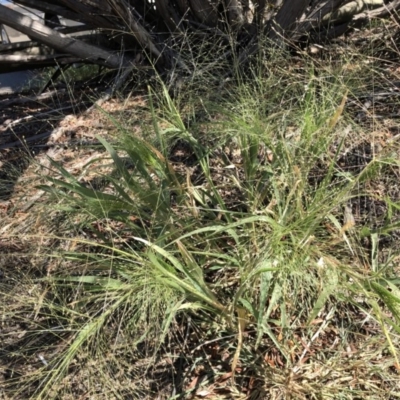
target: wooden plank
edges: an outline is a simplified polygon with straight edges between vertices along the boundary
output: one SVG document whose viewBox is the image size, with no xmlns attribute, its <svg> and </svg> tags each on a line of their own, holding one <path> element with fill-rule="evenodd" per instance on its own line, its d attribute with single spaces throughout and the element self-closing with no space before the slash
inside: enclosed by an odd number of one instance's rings
<svg viewBox="0 0 400 400">
<path fill-rule="evenodd" d="M 14 3 L 44 12 L 49 12 L 68 19 L 80 22 L 84 22 L 84 16 L 79 15 L 79 13 L 74 12 L 60 5 L 58 1 L 53 1 L 50 3 L 45 1 L 37 0 L 15 0 Z"/>
<path fill-rule="evenodd" d="M 70 59 L 69 55 L 64 54 L 34 55 L 17 55 L 13 54 L 9 55 L 8 54 L 6 55 L 0 55 L 0 64 L 7 65 L 5 64 L 28 63 L 38 63 L 49 60 L 54 60 L 58 58 L 62 58 L 69 57 Z"/>
<path fill-rule="evenodd" d="M 22 42 L 13 43 L 5 44 L 0 44 L 0 53 L 2 53 L 12 51 L 18 51 L 38 46 L 38 42 L 28 41 L 24 41 Z"/>
<path fill-rule="evenodd" d="M 0 22 L 13 28 L 27 35 L 33 39 L 50 47 L 70 54 L 80 58 L 83 60 L 106 66 L 110 68 L 119 68 L 123 65 L 120 57 L 97 47 L 85 43 L 74 38 L 69 37 L 58 32 L 25 15 L 10 9 L 0 4 Z"/>
<path fill-rule="evenodd" d="M 20 58 L 16 61 L 8 60 L 0 61 L 0 73 L 8 73 L 13 72 L 30 70 L 62 65 L 82 62 L 80 58 L 73 57 L 69 56 L 58 56 L 50 55 L 48 56 L 40 56 L 43 58 L 35 58 L 35 56 L 26 56 L 26 59 Z M 21 57 L 20 55 L 15 57 Z"/>
</svg>

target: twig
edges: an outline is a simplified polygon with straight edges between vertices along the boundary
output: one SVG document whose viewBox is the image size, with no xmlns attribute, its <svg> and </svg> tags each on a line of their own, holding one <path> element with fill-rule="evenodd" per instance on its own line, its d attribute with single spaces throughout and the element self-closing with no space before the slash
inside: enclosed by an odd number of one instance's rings
<svg viewBox="0 0 400 400">
<path fill-rule="evenodd" d="M 327 326 L 335 310 L 336 309 L 332 308 L 327 315 L 323 323 L 318 330 L 312 337 L 310 341 L 307 344 L 296 365 L 293 369 L 293 373 L 297 373 L 300 369 L 300 364 L 301 366 L 302 361 L 306 355 L 310 350 L 310 347 L 315 340 L 316 339 L 317 339 L 320 334 Z"/>
<path fill-rule="evenodd" d="M 37 102 L 48 99 L 49 98 L 56 94 L 60 95 L 66 93 L 66 89 L 55 89 L 55 90 L 41 94 L 36 96 L 30 97 L 25 96 L 13 99 L 9 99 L 1 101 L 0 102 L 0 110 L 15 104 L 22 104 L 30 102 Z"/>
<path fill-rule="evenodd" d="M 25 147 L 28 142 L 34 142 L 40 140 L 42 140 L 48 138 L 55 140 L 56 140 L 63 134 L 66 129 L 65 127 L 60 127 L 52 131 L 48 131 L 37 135 L 22 139 L 9 143 L 4 144 L 0 146 L 0 150 L 1 150 L 18 147 Z"/>
<path fill-rule="evenodd" d="M 390 14 L 400 8 L 400 0 L 395 0 L 387 4 L 384 4 L 383 6 L 376 9 L 360 13 L 354 16 L 353 17 L 353 21 L 357 21 L 365 19 L 380 18 L 384 17 Z"/>
<path fill-rule="evenodd" d="M 34 118 L 38 118 L 46 116 L 73 108 L 76 106 L 75 104 L 67 106 L 56 109 L 53 109 L 49 111 L 33 115 L 28 115 L 28 116 L 17 119 L 11 122 L 4 127 L 4 129 L 8 129 L 15 126 L 16 125 L 20 124 L 21 122 L 25 122 Z"/>
<path fill-rule="evenodd" d="M 128 67 L 126 67 L 122 74 L 119 75 L 115 78 L 114 83 L 111 87 L 107 89 L 103 96 L 99 99 L 90 107 L 86 110 L 86 114 L 87 113 L 91 112 L 94 108 L 99 107 L 106 101 L 110 99 L 113 95 L 121 86 L 126 80 L 129 75 L 136 66 L 133 64 Z"/>
</svg>

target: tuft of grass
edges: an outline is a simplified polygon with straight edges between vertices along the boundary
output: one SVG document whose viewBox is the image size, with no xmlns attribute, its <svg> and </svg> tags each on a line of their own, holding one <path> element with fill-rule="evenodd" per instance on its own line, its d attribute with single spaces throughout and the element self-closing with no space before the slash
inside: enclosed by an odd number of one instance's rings
<svg viewBox="0 0 400 400">
<path fill-rule="evenodd" d="M 353 79 L 331 70 L 317 71 L 303 59 L 300 71 L 288 70 L 277 61 L 249 71 L 250 79 L 238 75 L 236 84 L 198 100 L 194 92 L 172 98 L 166 86 L 158 95 L 149 90 L 148 109 L 153 126 L 143 126 L 143 137 L 134 136 L 120 121 L 113 120 L 121 135 L 114 145 L 99 137 L 107 155 L 88 164 L 87 169 L 96 172 L 96 179 L 75 176 L 53 161 L 45 184 L 39 188 L 48 192 L 51 205 L 65 224 L 50 238 L 69 245 L 47 256 L 58 262 L 57 268 L 35 281 L 43 287 L 35 317 L 47 322 L 37 329 L 39 338 L 49 334 L 58 345 L 47 352 L 47 361 L 18 388 L 22 394 L 30 387 L 37 399 L 85 393 L 122 399 L 128 394 L 147 399 L 164 389 L 166 398 L 189 398 L 207 390 L 227 391 L 231 397 L 276 398 L 360 398 L 373 391 L 379 399 L 392 389 L 390 369 L 398 370 L 399 303 L 398 250 L 381 257 L 380 239 L 395 235 L 399 227 L 399 200 L 386 193 L 370 195 L 376 181 L 387 182 L 399 165 L 395 150 L 389 148 L 373 157 L 363 157 L 361 166 L 345 165 L 351 135 L 358 136 L 360 131 L 346 113 L 345 103 L 354 91 Z M 107 376 L 99 393 L 89 380 L 74 388 L 75 376 L 85 368 Z M 361 204 L 364 197 L 386 203 L 384 215 L 372 222 Z M 381 357 L 386 363 L 377 369 L 367 364 Z M 339 371 L 344 354 L 350 362 Z M 355 368 L 362 370 L 360 379 L 353 377 Z M 111 385 L 109 377 L 115 377 L 118 385 Z M 220 384 L 229 378 L 231 386 Z M 125 383 L 132 379 L 134 388 Z"/>
</svg>

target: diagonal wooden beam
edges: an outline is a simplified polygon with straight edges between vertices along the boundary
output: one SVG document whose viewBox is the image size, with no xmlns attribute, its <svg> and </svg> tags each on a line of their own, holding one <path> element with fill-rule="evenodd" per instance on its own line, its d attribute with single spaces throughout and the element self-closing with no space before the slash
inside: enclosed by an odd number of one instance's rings
<svg viewBox="0 0 400 400">
<path fill-rule="evenodd" d="M 68 19 L 75 20 L 80 22 L 81 18 L 80 18 L 79 14 L 67 9 L 68 8 L 63 7 L 58 4 L 52 4 L 45 1 L 37 0 L 15 0 L 14 3 L 22 6 L 29 7 L 33 9 L 38 10 L 42 12 L 50 12 Z"/>
<path fill-rule="evenodd" d="M 87 44 L 81 41 L 62 34 L 29 17 L 0 4 L 0 22 L 13 28 L 27 35 L 34 40 L 44 44 L 59 51 L 73 55 L 83 60 L 106 66 L 110 68 L 118 68 L 124 65 L 122 60 L 119 56 L 92 45 Z"/>
</svg>

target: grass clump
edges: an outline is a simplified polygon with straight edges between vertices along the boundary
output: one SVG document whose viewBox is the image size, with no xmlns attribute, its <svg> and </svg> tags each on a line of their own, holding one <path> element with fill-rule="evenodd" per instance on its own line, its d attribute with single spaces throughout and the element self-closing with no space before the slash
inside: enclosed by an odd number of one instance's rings
<svg viewBox="0 0 400 400">
<path fill-rule="evenodd" d="M 237 398 L 361 398 L 372 391 L 381 399 L 397 385 L 390 382 L 390 373 L 399 368 L 397 351 L 399 323 L 398 252 L 388 252 L 380 243 L 383 235 L 393 241 L 398 227 L 398 199 L 371 191 L 375 181 L 389 182 L 398 166 L 395 146 L 384 148 L 377 154 L 365 155 L 355 169 L 345 156 L 354 149 L 352 136 L 360 138 L 360 130 L 345 113 L 345 102 L 352 92 L 351 81 L 327 71 L 316 76 L 310 66 L 299 80 L 273 62 L 263 74 L 255 73 L 251 82 L 242 82 L 198 100 L 189 88 L 172 100 L 166 89 L 158 95 L 150 92 L 147 105 L 154 125 L 142 127 L 142 137 L 134 136 L 115 119 L 122 136 L 113 144 L 99 138 L 108 155 L 86 166 L 97 173 L 94 180 L 75 176 L 55 162 L 44 189 L 49 193 L 60 225 L 53 238 L 68 245 L 68 250 L 58 251 L 56 268 L 39 281 L 44 290 L 37 313 L 44 321 L 36 332 L 54 337 L 55 349 L 49 344 L 46 363 L 19 386 L 21 393 L 29 386 L 37 398 L 66 397 L 89 392 L 92 396 L 154 398 L 156 392 L 163 398 L 194 398 L 203 395 Z M 383 212 L 371 222 L 371 215 L 363 206 L 364 199 L 384 202 Z M 368 366 L 378 358 L 386 361 L 378 368 Z M 82 382 L 82 371 L 87 369 L 87 381 Z M 94 380 L 95 372 L 102 374 L 102 380 Z M 357 366 L 360 378 L 353 376 Z M 340 365 L 347 356 L 347 366 Z"/>
</svg>

